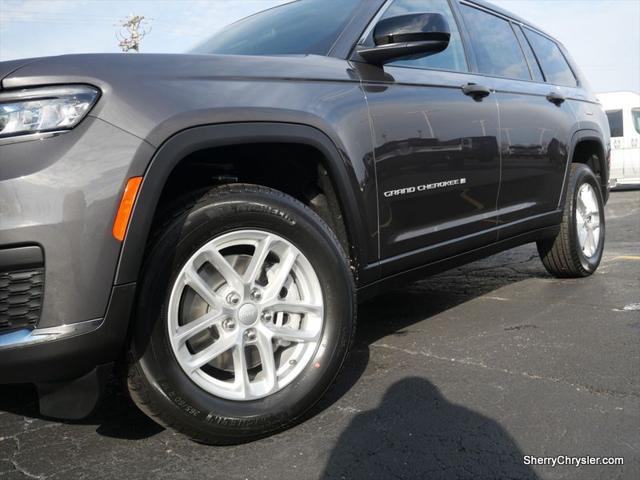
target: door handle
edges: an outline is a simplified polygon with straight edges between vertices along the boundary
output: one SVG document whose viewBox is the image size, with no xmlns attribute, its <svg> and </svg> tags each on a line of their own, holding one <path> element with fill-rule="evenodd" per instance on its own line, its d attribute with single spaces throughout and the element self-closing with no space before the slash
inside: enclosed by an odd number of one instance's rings
<svg viewBox="0 0 640 480">
<path fill-rule="evenodd" d="M 473 98 L 478 99 L 483 98 L 491 94 L 491 90 L 487 87 L 478 84 L 472 83 L 467 83 L 461 87 L 464 94 Z"/>
<path fill-rule="evenodd" d="M 553 103 L 558 106 L 562 104 L 566 100 L 564 96 L 561 94 L 557 92 L 550 92 L 546 97 L 549 102 Z"/>
</svg>

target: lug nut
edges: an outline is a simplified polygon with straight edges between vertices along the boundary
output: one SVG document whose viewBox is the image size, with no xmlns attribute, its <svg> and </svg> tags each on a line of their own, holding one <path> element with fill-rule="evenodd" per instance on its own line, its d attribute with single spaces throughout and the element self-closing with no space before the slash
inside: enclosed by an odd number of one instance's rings
<svg viewBox="0 0 640 480">
<path fill-rule="evenodd" d="M 260 301 L 262 298 L 262 292 L 258 289 L 255 288 L 251 290 L 250 296 L 253 301 Z"/>
<path fill-rule="evenodd" d="M 231 319 L 227 319 L 223 321 L 222 325 L 225 330 L 232 330 L 234 327 L 235 329 L 235 321 Z"/>
<path fill-rule="evenodd" d="M 271 322 L 273 319 L 272 313 L 268 312 L 264 312 L 262 315 L 262 317 L 263 321 L 267 322 Z"/>
<path fill-rule="evenodd" d="M 230 292 L 226 297 L 226 301 L 231 305 L 237 305 L 240 301 L 240 295 L 236 292 Z"/>
<path fill-rule="evenodd" d="M 257 337 L 256 332 L 254 329 L 249 329 L 245 331 L 245 336 L 246 340 L 250 341 L 254 341 L 256 338 Z"/>
</svg>

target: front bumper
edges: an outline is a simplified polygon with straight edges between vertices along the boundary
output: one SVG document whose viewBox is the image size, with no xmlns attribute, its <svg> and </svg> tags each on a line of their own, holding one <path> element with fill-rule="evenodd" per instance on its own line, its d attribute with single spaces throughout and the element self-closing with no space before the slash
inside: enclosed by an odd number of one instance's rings
<svg viewBox="0 0 640 480">
<path fill-rule="evenodd" d="M 0 250 L 26 246 L 36 246 L 42 249 L 43 291 L 40 314 L 36 323 L 38 328 L 47 328 L 104 318 L 112 288 L 122 244 L 113 237 L 111 230 L 123 190 L 129 177 L 142 175 L 155 149 L 142 140 L 90 115 L 72 131 L 48 138 L 4 144 L 0 144 Z M 12 328 L 0 326 L 0 335 Z"/>
<path fill-rule="evenodd" d="M 0 383 L 32 383 L 65 381 L 85 375 L 99 365 L 111 362 L 120 354 L 125 340 L 136 284 L 113 285 L 122 244 L 113 237 L 111 228 L 127 178 L 143 174 L 155 150 L 146 142 L 99 119 L 89 116 L 72 131 L 39 140 L 0 143 Z M 25 251 L 40 252 L 38 258 L 22 255 Z"/>
<path fill-rule="evenodd" d="M 116 360 L 123 350 L 135 295 L 135 283 L 113 287 L 106 314 L 103 318 L 46 328 L 22 329 L 0 334 L 0 383 L 25 383 L 64 382 L 83 376 L 99 365 L 107 364 Z"/>
</svg>

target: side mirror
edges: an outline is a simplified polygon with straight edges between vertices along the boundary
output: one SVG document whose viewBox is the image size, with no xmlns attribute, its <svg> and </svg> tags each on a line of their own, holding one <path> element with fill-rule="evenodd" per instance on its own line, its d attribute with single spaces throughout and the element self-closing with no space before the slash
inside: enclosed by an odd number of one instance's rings
<svg viewBox="0 0 640 480">
<path fill-rule="evenodd" d="M 380 65 L 397 58 L 407 56 L 423 56 L 438 53 L 446 49 L 449 43 L 451 34 L 447 21 L 443 15 L 436 13 L 425 13 L 421 14 L 412 14 L 393 17 L 382 20 L 376 24 L 373 35 L 375 47 L 360 47 L 357 52 L 364 60 L 371 64 Z"/>
</svg>

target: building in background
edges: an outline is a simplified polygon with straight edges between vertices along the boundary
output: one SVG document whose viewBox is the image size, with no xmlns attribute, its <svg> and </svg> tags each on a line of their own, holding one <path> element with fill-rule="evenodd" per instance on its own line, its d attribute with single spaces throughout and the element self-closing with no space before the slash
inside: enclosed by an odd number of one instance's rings
<svg viewBox="0 0 640 480">
<path fill-rule="evenodd" d="M 635 186 L 640 188 L 640 95 L 632 92 L 606 92 L 597 95 L 605 110 L 609 121 L 612 145 L 610 175 L 612 188 L 622 186 Z"/>
</svg>

